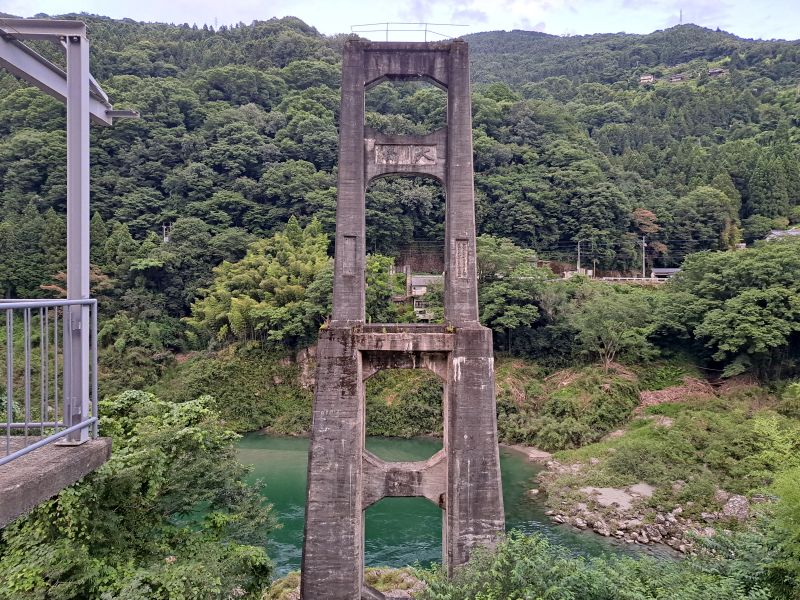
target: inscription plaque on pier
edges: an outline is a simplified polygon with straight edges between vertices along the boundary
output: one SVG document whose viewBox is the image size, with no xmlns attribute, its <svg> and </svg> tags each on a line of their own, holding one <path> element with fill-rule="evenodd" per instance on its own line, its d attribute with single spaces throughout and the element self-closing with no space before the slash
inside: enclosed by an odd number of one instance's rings
<svg viewBox="0 0 800 600">
<path fill-rule="evenodd" d="M 437 161 L 436 145 L 404 144 L 377 144 L 375 147 L 375 156 L 376 164 L 391 165 L 435 165 Z"/>
</svg>

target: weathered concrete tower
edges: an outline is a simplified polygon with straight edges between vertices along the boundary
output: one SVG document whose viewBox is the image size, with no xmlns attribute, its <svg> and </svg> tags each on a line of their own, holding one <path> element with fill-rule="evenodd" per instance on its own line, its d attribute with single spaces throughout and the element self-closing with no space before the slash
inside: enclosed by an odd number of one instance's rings
<svg viewBox="0 0 800 600">
<path fill-rule="evenodd" d="M 472 136 L 468 47 L 462 40 L 443 43 L 381 43 L 353 40 L 346 42 L 343 67 L 333 309 L 330 327 L 320 332 L 317 355 L 317 373 L 309 464 L 301 595 L 304 600 L 345 600 L 378 599 L 384 596 L 363 583 L 363 513 L 367 507 L 387 496 L 423 496 L 443 508 L 443 560 L 449 572 L 467 561 L 472 547 L 492 544 L 505 527 L 497 439 L 491 331 L 478 323 Z M 371 179 L 392 174 L 429 176 L 441 182 L 446 192 L 445 325 L 365 325 L 365 191 Z M 384 368 L 428 368 L 444 381 L 444 449 L 426 461 L 397 463 L 384 461 L 365 450 L 365 415 L 364 380 Z M 364 127 L 365 91 L 384 80 L 425 79 L 448 91 L 447 127 L 423 136 L 387 136 Z"/>
</svg>

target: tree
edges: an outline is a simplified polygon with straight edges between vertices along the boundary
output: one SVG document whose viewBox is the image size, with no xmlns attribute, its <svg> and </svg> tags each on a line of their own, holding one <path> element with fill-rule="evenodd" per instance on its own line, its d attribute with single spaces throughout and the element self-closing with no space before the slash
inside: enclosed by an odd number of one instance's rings
<svg viewBox="0 0 800 600">
<path fill-rule="evenodd" d="M 28 204 L 22 213 L 0 224 L 0 267 L 0 289 L 9 297 L 34 298 L 40 296 L 40 285 L 49 281 L 51 276 L 56 272 L 49 269 L 57 262 L 61 256 L 47 256 L 46 251 L 46 243 L 50 241 L 46 235 L 48 229 L 53 233 L 58 233 L 58 217 L 52 212 L 46 221 L 32 204 Z M 60 247 L 58 252 L 63 252 L 64 248 Z"/>
<path fill-rule="evenodd" d="M 333 65 L 316 60 L 297 60 L 290 63 L 282 69 L 281 74 L 290 87 L 297 89 L 303 89 L 315 86 L 324 85 L 335 89 L 339 84 L 340 78 L 340 69 Z"/>
<path fill-rule="evenodd" d="M 224 100 L 236 105 L 255 103 L 268 109 L 278 104 L 286 89 L 286 82 L 280 77 L 246 65 L 233 65 L 229 64 L 222 67 L 211 68 L 203 72 L 196 85 L 201 94 L 210 100 Z"/>
<path fill-rule="evenodd" d="M 679 199 L 676 205 L 674 221 L 669 229 L 670 237 L 679 241 L 676 248 L 684 253 L 688 253 L 708 248 L 715 249 L 731 249 L 739 240 L 738 217 L 735 206 L 726 195 L 711 186 L 701 186 Z"/>
<path fill-rule="evenodd" d="M 787 347 L 792 337 L 800 331 L 800 296 L 796 290 L 772 285 L 768 290 L 748 289 L 727 300 L 719 307 L 709 311 L 695 330 L 695 335 L 715 350 L 713 359 L 725 362 L 733 360 L 723 374 L 734 375 L 743 372 L 755 361 L 767 366 L 774 350 Z"/>
<path fill-rule="evenodd" d="M 234 441 L 238 436 L 225 428 L 205 397 L 179 404 L 166 403 L 147 393 L 128 391 L 101 402 L 101 435 L 113 437 L 114 451 L 109 461 L 81 482 L 70 487 L 3 530 L 0 546 L 0 599 L 21 600 L 49 597 L 70 600 L 110 598 L 225 598 L 259 591 L 269 581 L 270 563 L 263 548 L 265 535 L 275 524 L 257 489 L 244 483 L 248 469 L 237 462 Z"/>
<path fill-rule="evenodd" d="M 576 306 L 570 320 L 572 325 L 577 331 L 576 340 L 580 352 L 588 356 L 600 358 L 607 372 L 615 359 L 624 358 L 638 360 L 655 354 L 655 347 L 648 341 L 649 329 L 652 317 L 652 308 L 646 297 L 641 293 L 634 291 L 625 292 L 613 290 L 614 291 L 599 291 L 585 302 Z"/>
<path fill-rule="evenodd" d="M 313 341 L 319 326 L 329 313 L 329 302 L 317 303 L 310 301 L 308 293 L 316 283 L 330 280 L 322 275 L 333 267 L 327 255 L 328 239 L 315 219 L 304 228 L 300 227 L 296 218 L 292 217 L 284 230 L 267 239 L 252 243 L 243 259 L 235 263 L 225 262 L 215 269 L 213 283 L 191 307 L 192 316 L 185 320 L 193 331 L 220 341 L 231 340 L 257 340 L 269 348 L 296 348 Z M 316 300 L 325 295 L 316 290 Z"/>
<path fill-rule="evenodd" d="M 666 300 L 673 305 L 672 318 L 683 322 L 693 338 L 705 346 L 712 359 L 722 364 L 729 376 L 751 369 L 765 376 L 778 375 L 796 359 L 798 333 L 800 326 L 800 241 L 789 239 L 760 243 L 743 251 L 729 252 L 699 253 L 687 258 L 681 271 L 668 289 Z"/>
<path fill-rule="evenodd" d="M 749 182 L 748 215 L 756 214 L 771 217 L 786 216 L 789 209 L 789 201 L 788 184 L 782 162 L 765 155 L 758 162 Z"/>
<path fill-rule="evenodd" d="M 401 312 L 401 306 L 393 301 L 394 295 L 402 295 L 405 291 L 404 286 L 399 283 L 396 276 L 391 273 L 391 269 L 394 264 L 393 258 L 377 254 L 371 254 L 367 256 L 365 281 L 366 285 L 365 295 L 366 305 L 366 315 L 369 322 L 383 323 L 404 322 L 413 320 L 413 312 Z"/>
<path fill-rule="evenodd" d="M 520 248 L 507 239 L 484 235 L 478 237 L 477 242 L 480 318 L 482 323 L 496 331 L 505 335 L 508 351 L 512 350 L 512 331 L 533 325 L 539 317 L 539 311 L 536 300 L 543 283 L 547 278 L 545 271 L 536 268 L 535 263 L 536 257 L 533 251 Z"/>
</svg>

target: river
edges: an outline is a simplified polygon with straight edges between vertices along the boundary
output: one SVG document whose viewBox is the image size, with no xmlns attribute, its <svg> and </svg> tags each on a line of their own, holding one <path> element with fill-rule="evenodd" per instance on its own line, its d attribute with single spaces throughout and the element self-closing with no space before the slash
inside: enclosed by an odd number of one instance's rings
<svg viewBox="0 0 800 600">
<path fill-rule="evenodd" d="M 308 439 L 250 433 L 238 442 L 239 456 L 242 463 L 254 466 L 249 480 L 263 482 L 262 494 L 269 500 L 282 527 L 271 533 L 268 551 L 275 565 L 275 575 L 281 576 L 300 567 L 303 532 L 304 508 L 307 466 Z M 367 566 L 386 566 L 399 567 L 419 563 L 425 565 L 441 560 L 441 510 L 423 498 L 387 498 L 369 508 L 366 513 L 365 538 L 365 561 Z M 516 529 L 528 533 L 537 532 L 577 554 L 594 555 L 609 552 L 632 552 L 633 548 L 619 546 L 612 541 L 588 532 L 581 532 L 552 523 L 544 513 L 546 509 L 540 500 L 530 498 L 527 492 L 533 485 L 532 481 L 541 468 L 517 452 L 501 448 L 501 465 L 507 530 Z M 394 438 L 367 438 L 367 448 L 382 459 L 396 461 L 425 460 L 441 448 L 441 441 L 431 438 L 398 439 Z"/>
</svg>

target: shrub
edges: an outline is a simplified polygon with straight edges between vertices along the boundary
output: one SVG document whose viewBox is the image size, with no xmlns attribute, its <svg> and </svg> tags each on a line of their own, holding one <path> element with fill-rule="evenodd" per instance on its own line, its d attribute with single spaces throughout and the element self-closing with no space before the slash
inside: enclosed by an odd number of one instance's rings
<svg viewBox="0 0 800 600">
<path fill-rule="evenodd" d="M 700 559 L 678 561 L 620 558 L 606 556 L 589 559 L 571 557 L 562 547 L 553 546 L 542 537 L 513 533 L 492 552 L 476 552 L 468 565 L 450 582 L 439 569 L 426 572 L 428 587 L 422 594 L 422 600 L 513 600 L 536 599 L 625 600 L 696 600 L 718 598 L 728 600 L 764 600 L 781 598 L 788 600 L 792 596 L 776 596 L 763 575 L 752 563 L 733 558 L 716 558 L 710 555 Z M 765 555 L 769 551 L 759 537 L 754 544 Z M 729 552 L 738 552 L 738 547 L 732 543 L 728 548 Z"/>
<path fill-rule="evenodd" d="M 161 396 L 175 402 L 184 402 L 204 393 L 214 397 L 214 405 L 229 427 L 237 431 L 250 431 L 268 427 L 280 433 L 301 433 L 310 430 L 311 392 L 300 387 L 300 368 L 296 365 L 286 364 L 278 354 L 265 352 L 257 345 L 251 346 L 242 345 L 229 347 L 219 352 L 198 354 L 177 365 L 154 387 L 154 391 Z"/>
</svg>

